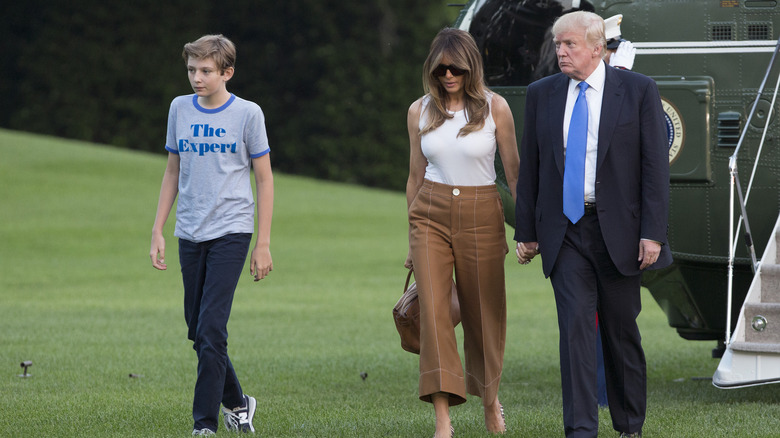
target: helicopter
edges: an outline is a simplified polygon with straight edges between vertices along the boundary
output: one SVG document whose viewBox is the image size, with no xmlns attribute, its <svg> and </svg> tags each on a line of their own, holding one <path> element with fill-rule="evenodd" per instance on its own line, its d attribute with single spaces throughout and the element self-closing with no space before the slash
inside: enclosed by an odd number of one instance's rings
<svg viewBox="0 0 780 438">
<path fill-rule="evenodd" d="M 559 15 L 578 10 L 591 11 L 605 18 L 621 16 L 619 39 L 631 40 L 637 51 L 632 69 L 656 80 L 666 118 L 670 168 L 669 243 L 674 261 L 670 267 L 644 273 L 641 281 L 664 312 L 670 325 L 685 340 L 717 341 L 711 355 L 722 360 L 712 382 L 721 389 L 780 382 L 780 269 L 776 234 L 780 206 L 780 128 L 774 113 L 779 109 L 775 99 L 780 83 L 780 67 L 775 63 L 780 43 L 780 8 L 777 1 L 753 0 L 680 0 L 660 2 L 653 0 L 473 0 L 462 6 L 454 27 L 471 32 L 482 54 L 487 85 L 506 99 L 514 115 L 518 139 L 522 137 L 526 90 L 529 83 L 559 71 L 550 28 Z M 501 167 L 497 159 L 498 184 L 504 203 L 507 223 L 514 225 L 514 205 Z M 748 170 L 749 182 L 745 188 L 739 170 Z"/>
</svg>

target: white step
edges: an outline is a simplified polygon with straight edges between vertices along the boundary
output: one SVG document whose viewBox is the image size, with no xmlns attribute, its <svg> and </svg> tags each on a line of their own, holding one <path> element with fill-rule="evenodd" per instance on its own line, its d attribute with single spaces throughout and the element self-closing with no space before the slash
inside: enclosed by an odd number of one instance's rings
<svg viewBox="0 0 780 438">
<path fill-rule="evenodd" d="M 730 346 L 731 349 L 737 351 L 760 353 L 773 353 L 780 354 L 780 344 L 769 343 L 747 342 L 733 342 Z"/>
<path fill-rule="evenodd" d="M 780 264 L 764 264 L 761 269 L 761 302 L 768 303 L 780 303 Z"/>
<path fill-rule="evenodd" d="M 745 303 L 744 309 L 745 323 L 744 327 L 745 331 L 745 342 L 752 343 L 780 344 L 780 303 Z"/>
</svg>

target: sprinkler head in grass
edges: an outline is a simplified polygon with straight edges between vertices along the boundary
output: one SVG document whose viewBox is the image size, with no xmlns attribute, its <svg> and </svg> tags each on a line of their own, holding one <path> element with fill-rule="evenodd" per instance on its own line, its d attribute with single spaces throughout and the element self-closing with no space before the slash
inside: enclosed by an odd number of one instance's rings
<svg viewBox="0 0 780 438">
<path fill-rule="evenodd" d="M 28 377 L 32 377 L 31 374 L 28 374 L 28 368 L 32 365 L 32 361 L 28 360 L 27 361 L 23 361 L 20 366 L 23 368 L 23 374 L 18 375 L 18 377 L 26 378 Z"/>
</svg>

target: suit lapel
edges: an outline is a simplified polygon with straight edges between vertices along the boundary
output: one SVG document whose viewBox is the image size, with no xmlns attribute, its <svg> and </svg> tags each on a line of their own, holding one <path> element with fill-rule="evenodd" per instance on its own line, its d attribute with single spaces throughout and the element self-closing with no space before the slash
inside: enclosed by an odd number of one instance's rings
<svg viewBox="0 0 780 438">
<path fill-rule="evenodd" d="M 613 68 L 606 66 L 606 72 L 601 111 L 599 130 L 597 156 L 597 172 L 603 162 L 610 147 L 610 142 L 620 114 L 624 96 L 624 90 L 622 82 Z"/>
<path fill-rule="evenodd" d="M 549 138 L 553 139 L 552 143 L 554 148 L 553 153 L 556 165 L 562 177 L 563 176 L 565 159 L 564 156 L 564 140 L 563 136 L 564 116 L 568 90 L 569 78 L 563 74 L 559 72 L 559 78 L 553 83 L 553 87 L 551 88 L 549 97 L 550 101 L 548 117 L 549 122 L 548 126 L 552 132 L 548 132 Z"/>
</svg>

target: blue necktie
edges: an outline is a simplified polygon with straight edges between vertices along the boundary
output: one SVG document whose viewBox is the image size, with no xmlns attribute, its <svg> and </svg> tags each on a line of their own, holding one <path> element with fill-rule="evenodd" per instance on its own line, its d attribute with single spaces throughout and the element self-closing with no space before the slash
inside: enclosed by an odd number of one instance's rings
<svg viewBox="0 0 780 438">
<path fill-rule="evenodd" d="M 584 214 L 584 196 L 585 162 L 587 145 L 588 109 L 585 94 L 588 84 L 583 81 L 578 85 L 580 90 L 574 106 L 570 121 L 565 158 L 563 193 L 563 211 L 572 223 L 576 223 Z"/>
</svg>

